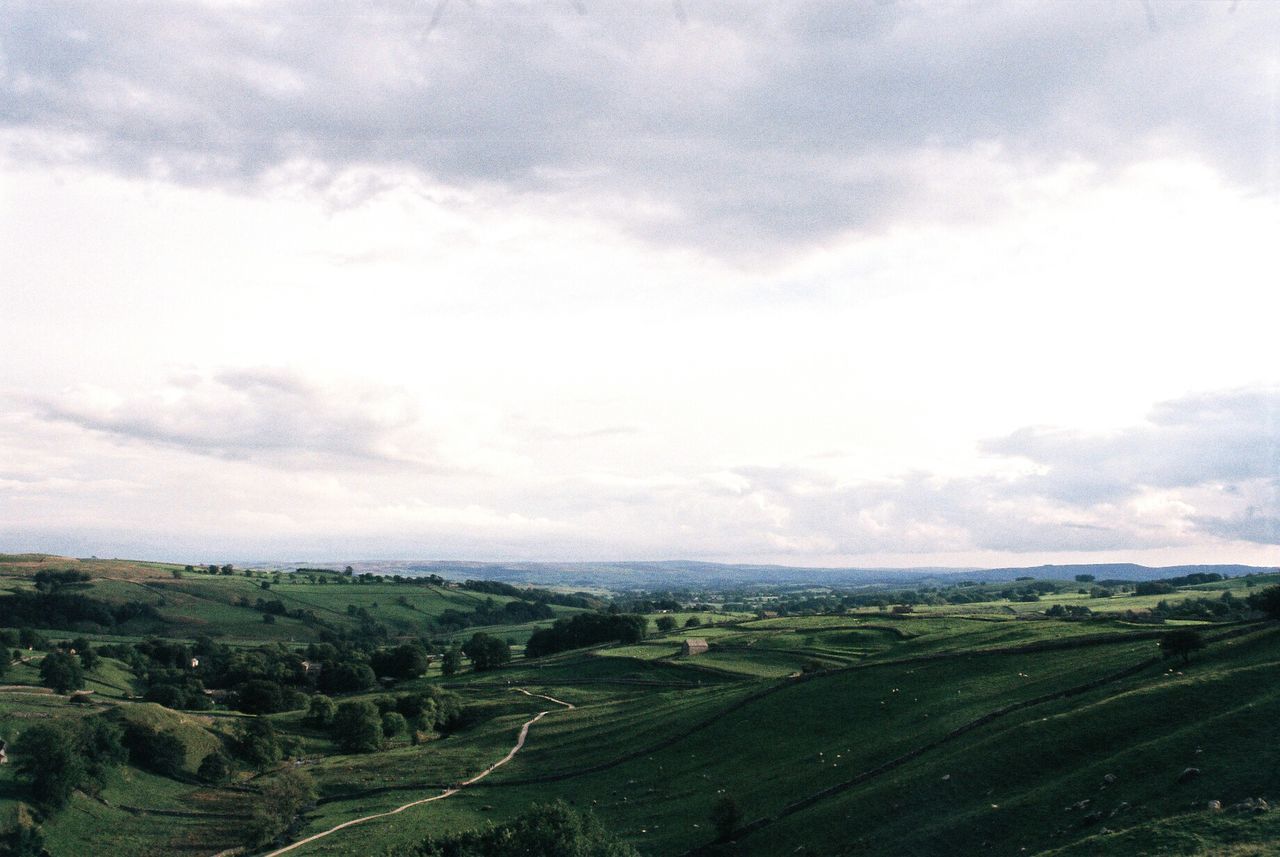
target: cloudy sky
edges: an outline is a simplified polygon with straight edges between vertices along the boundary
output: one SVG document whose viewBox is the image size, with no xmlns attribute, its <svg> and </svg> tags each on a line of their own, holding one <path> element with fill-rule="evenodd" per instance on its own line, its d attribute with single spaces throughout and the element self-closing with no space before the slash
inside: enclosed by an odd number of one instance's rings
<svg viewBox="0 0 1280 857">
<path fill-rule="evenodd" d="M 601 559 L 683 558 L 818 565 L 993 565 L 1099 561 L 1280 563 L 1280 299 L 1280 4 L 1257 0 L 1052 2 L 456 0 L 0 0 L 0 549 L 196 560 L 342 558 Z"/>
</svg>

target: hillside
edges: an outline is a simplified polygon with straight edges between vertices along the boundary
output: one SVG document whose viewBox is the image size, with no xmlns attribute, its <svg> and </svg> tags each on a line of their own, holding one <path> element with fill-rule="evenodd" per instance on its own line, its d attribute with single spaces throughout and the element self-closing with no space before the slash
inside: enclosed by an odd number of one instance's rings
<svg viewBox="0 0 1280 857">
<path fill-rule="evenodd" d="M 115 855 L 267 853 L 314 836 L 289 855 L 347 854 L 409 847 L 425 837 L 507 821 L 550 799 L 589 812 L 643 855 L 901 855 L 1266 854 L 1280 845 L 1280 816 L 1257 808 L 1280 793 L 1278 702 L 1271 677 L 1280 665 L 1280 627 L 1245 605 L 1278 578 L 1259 576 L 1196 583 L 1155 596 L 1119 586 L 1106 597 L 1060 581 L 958 587 L 968 601 L 768 617 L 690 609 L 649 615 L 649 634 L 531 659 L 518 657 L 524 635 L 555 620 L 468 627 L 433 640 L 423 629 L 458 605 L 506 604 L 522 599 L 439 585 L 358 577 L 321 583 L 314 573 L 189 573 L 127 578 L 114 567 L 36 559 L 5 563 L 11 593 L 43 591 L 35 570 L 91 570 L 89 581 L 68 578 L 45 597 L 78 594 L 118 606 L 140 598 L 153 606 L 162 639 L 127 627 L 42 629 L 0 688 L 0 731 L 18 764 L 23 734 L 35 723 L 92 723 L 101 717 L 123 731 L 130 761 L 71 794 L 67 809 L 31 812 L 28 787 L 16 764 L 0 767 L 0 817 L 35 817 L 54 857 L 105 848 Z M 316 719 L 313 695 L 353 664 L 374 664 L 382 682 L 328 690 L 336 703 L 373 712 L 375 740 L 366 747 Z M 85 673 L 88 703 L 42 688 L 42 664 L 76 636 L 101 654 Z M 477 632 L 509 636 L 513 661 L 490 670 L 477 661 L 448 676 L 441 674 L 442 651 Z M 292 772 L 304 772 L 315 797 L 287 803 L 279 820 L 261 817 Z M 1157 643 L 1177 629 L 1197 631 L 1205 646 L 1183 661 L 1163 659 Z M 238 603 L 254 591 L 331 619 L 320 624 Z M 718 843 L 711 810 L 728 796 L 738 813 Z M 400 674 L 392 654 L 419 645 L 431 660 Z M 692 635 L 708 642 L 706 653 L 682 657 L 679 646 Z M 227 759 L 226 779 L 209 779 L 211 755 Z M 585 610 L 558 606 L 550 614 L 564 618 Z M 674 629 L 655 632 L 654 621 L 666 617 Z"/>
</svg>

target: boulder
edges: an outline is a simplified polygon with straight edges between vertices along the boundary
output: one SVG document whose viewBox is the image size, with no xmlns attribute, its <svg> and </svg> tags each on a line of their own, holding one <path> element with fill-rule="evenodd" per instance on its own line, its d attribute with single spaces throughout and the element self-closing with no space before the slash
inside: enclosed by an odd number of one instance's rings
<svg viewBox="0 0 1280 857">
<path fill-rule="evenodd" d="M 1207 810 L 1211 812 L 1222 812 L 1222 803 L 1218 800 L 1210 800 L 1207 804 Z"/>
<path fill-rule="evenodd" d="M 1185 783 L 1200 776 L 1201 774 L 1201 769 L 1194 767 L 1187 767 L 1181 772 L 1177 778 L 1178 783 Z"/>
<path fill-rule="evenodd" d="M 1107 785 L 1114 784 L 1118 779 L 1114 774 L 1108 773 L 1103 776 L 1103 783 Z"/>
</svg>

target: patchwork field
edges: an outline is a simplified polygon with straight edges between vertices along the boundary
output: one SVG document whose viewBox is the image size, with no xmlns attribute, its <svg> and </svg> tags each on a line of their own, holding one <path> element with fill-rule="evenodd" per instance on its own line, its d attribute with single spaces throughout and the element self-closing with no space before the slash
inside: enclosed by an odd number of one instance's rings
<svg viewBox="0 0 1280 857">
<path fill-rule="evenodd" d="M 336 702 L 390 705 L 399 697 L 443 689 L 458 695 L 464 714 L 450 729 L 387 735 L 376 752 L 345 752 L 341 736 L 318 727 L 304 704 L 257 718 L 217 705 L 206 711 L 175 711 L 141 698 L 148 683 L 133 660 L 102 656 L 83 677 L 90 698 L 77 703 L 40 685 L 52 645 L 18 652 L 0 686 L 0 736 L 11 742 L 33 724 L 107 716 L 128 729 L 172 735 L 182 748 L 170 775 L 130 764 L 114 768 L 96 792 L 77 790 L 64 810 L 42 816 L 41 829 L 50 854 L 265 854 L 348 822 L 442 795 L 446 796 L 335 831 L 288 851 L 295 855 L 370 854 L 517 816 L 533 804 L 559 799 L 594 816 L 643 855 L 675 855 L 1268 854 L 1280 849 L 1280 816 L 1242 805 L 1280 794 L 1280 626 L 1260 619 L 1132 621 L 1129 607 L 1082 622 L 1048 618 L 1045 611 L 1070 593 L 1032 604 L 991 602 L 919 607 L 907 614 L 873 610 L 761 618 L 690 611 L 702 624 L 623 643 L 604 643 L 491 669 L 441 674 L 439 665 L 371 690 L 336 694 Z M 376 582 L 340 584 L 222 575 L 205 577 L 110 567 L 111 576 L 75 584 L 85 593 L 117 605 L 139 600 L 155 606 L 170 639 L 214 633 L 234 652 L 319 639 L 317 625 L 283 616 L 271 624 L 239 600 L 264 595 L 333 619 L 332 640 L 373 616 L 393 635 L 437 615 L 510 599 L 441 587 Z M 306 771 L 315 793 L 277 845 L 243 849 L 243 834 L 261 790 L 285 770 Z M 246 723 L 268 721 L 287 749 L 283 758 L 214 785 L 200 773 L 201 761 L 238 741 Z M 1182 659 L 1162 659 L 1159 639 L 1176 627 L 1198 631 L 1205 646 Z M 29 793 L 15 765 L 0 766 L 0 813 L 13 815 Z M 443 643 L 485 631 L 519 645 L 548 620 L 452 631 Z M 711 808 L 728 796 L 739 813 L 727 838 L 716 835 Z M 1165 600 L 1258 589 L 1225 581 L 1164 595 Z M 31 590 L 30 564 L 9 563 L 1 581 L 10 591 Z M 148 633 L 83 632 L 92 645 L 134 645 Z M 695 636 L 708 642 L 706 653 L 683 657 L 680 643 Z M 41 631 L 51 641 L 77 634 Z M 584 611 L 556 606 L 556 617 Z"/>
</svg>

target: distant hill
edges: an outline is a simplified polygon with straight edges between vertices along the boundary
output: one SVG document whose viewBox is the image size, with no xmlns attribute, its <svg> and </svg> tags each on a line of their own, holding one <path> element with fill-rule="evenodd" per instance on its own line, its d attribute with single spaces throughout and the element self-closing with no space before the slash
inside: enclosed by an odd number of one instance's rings
<svg viewBox="0 0 1280 857">
<path fill-rule="evenodd" d="M 801 587 L 806 586 L 835 586 L 842 587 L 939 585 L 967 580 L 1004 581 L 1025 577 L 1069 580 L 1080 574 L 1090 574 L 1100 580 L 1115 579 L 1147 581 L 1200 573 L 1214 572 L 1232 577 L 1254 573 L 1276 572 L 1275 568 L 1234 564 L 1151 567 L 1128 563 L 1047 565 L 988 569 L 932 567 L 906 568 L 820 568 L 682 561 L 547 563 L 500 563 L 432 561 L 383 561 L 345 562 L 341 565 L 352 564 L 357 571 L 396 574 L 436 574 L 449 579 L 475 579 L 582 589 L 650 589 L 707 588 L 722 589 L 749 586 Z"/>
</svg>

